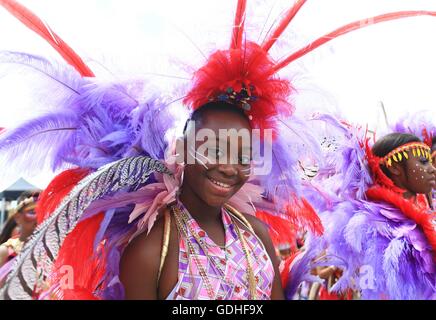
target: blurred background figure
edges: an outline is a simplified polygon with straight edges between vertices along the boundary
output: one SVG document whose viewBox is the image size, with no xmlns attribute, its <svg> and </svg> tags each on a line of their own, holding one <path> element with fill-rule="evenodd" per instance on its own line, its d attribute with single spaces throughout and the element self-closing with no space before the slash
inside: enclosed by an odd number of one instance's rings
<svg viewBox="0 0 436 320">
<path fill-rule="evenodd" d="M 17 200 L 18 205 L 11 213 L 2 230 L 0 237 L 0 267 L 12 259 L 20 252 L 23 245 L 33 232 L 37 224 L 35 209 L 36 204 L 40 191 L 26 191 L 21 194 Z"/>
</svg>

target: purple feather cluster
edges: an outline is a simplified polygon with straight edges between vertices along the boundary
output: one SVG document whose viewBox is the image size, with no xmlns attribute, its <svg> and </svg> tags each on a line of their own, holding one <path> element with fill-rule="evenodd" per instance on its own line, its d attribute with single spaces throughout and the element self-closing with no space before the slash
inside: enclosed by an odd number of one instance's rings
<svg viewBox="0 0 436 320">
<path fill-rule="evenodd" d="M 273 200 L 278 211 L 282 210 L 284 205 L 293 201 L 297 197 L 302 196 L 302 182 L 303 172 L 301 168 L 301 162 L 317 163 L 322 162 L 319 142 L 311 134 L 306 122 L 294 115 L 289 118 L 281 118 L 277 120 L 277 130 L 278 134 L 269 149 L 272 151 L 271 160 L 271 171 L 266 174 L 256 176 L 256 179 L 265 190 L 266 195 L 268 199 Z M 263 148 L 267 147 L 263 144 Z"/>
<path fill-rule="evenodd" d="M 328 118 L 326 123 L 332 124 L 332 128 L 342 128 L 343 139 L 336 151 L 323 153 L 328 158 L 332 158 L 327 162 L 335 165 L 311 181 L 313 190 L 309 186 L 305 190 L 308 199 L 318 212 L 326 232 L 322 237 L 309 240 L 311 254 L 318 253 L 319 261 L 326 266 L 334 265 L 343 271 L 342 275 L 330 291 L 345 293 L 349 288 L 359 291 L 363 299 L 430 299 L 435 297 L 436 289 L 436 271 L 433 263 L 431 249 L 414 222 L 406 218 L 400 210 L 388 204 L 366 201 L 365 192 L 373 184 L 365 158 L 365 153 L 362 143 L 366 138 L 366 132 L 362 129 L 345 126 Z M 324 196 L 319 196 L 319 189 Z"/>
<path fill-rule="evenodd" d="M 425 138 L 423 134 L 425 129 L 430 137 L 436 136 L 436 121 L 432 115 L 427 112 L 417 112 L 411 115 L 407 114 L 397 120 L 394 124 L 389 127 L 390 132 L 409 133 L 413 134 L 420 138 L 423 142 Z"/>
<path fill-rule="evenodd" d="M 323 154 L 325 158 L 325 166 L 320 168 L 319 173 L 312 183 L 320 187 L 318 188 L 329 194 L 334 199 L 339 197 L 344 200 L 347 199 L 365 199 L 365 192 L 372 183 L 372 179 L 365 159 L 365 150 L 363 146 L 366 138 L 366 131 L 358 127 L 346 126 L 331 115 L 318 115 L 317 120 L 323 121 L 326 126 L 328 132 L 334 132 L 337 143 L 334 149 L 324 149 Z"/>
<path fill-rule="evenodd" d="M 403 300 L 418 299 L 430 299 L 435 297 L 436 289 L 436 271 L 433 262 L 431 249 L 414 223 L 405 217 L 402 212 L 398 209 L 386 204 L 369 202 L 364 200 L 349 201 L 337 203 L 332 210 L 321 214 L 321 218 L 327 231 L 318 243 L 318 252 L 326 252 L 325 265 L 335 265 L 344 271 L 339 281 L 330 289 L 335 292 L 343 292 L 349 288 L 360 291 L 362 299 L 399 299 Z"/>
<path fill-rule="evenodd" d="M 16 128 L 7 131 L 0 136 L 0 149 L 2 160 L 20 169 L 27 168 L 35 172 L 42 169 L 49 163 L 52 170 L 72 166 L 97 168 L 107 163 L 132 155 L 145 154 L 162 160 L 167 144 L 165 137 L 167 130 L 173 126 L 174 119 L 168 108 L 168 101 L 153 87 L 143 79 L 102 81 L 96 78 L 82 78 L 72 67 L 65 65 L 57 65 L 41 57 L 15 52 L 1 52 L 0 63 L 13 65 L 18 68 L 26 68 L 28 72 L 41 76 L 46 80 L 44 88 L 46 103 L 54 105 L 49 113 L 37 117 Z M 34 160 L 29 168 L 29 159 Z M 56 94 L 56 99 L 51 98 Z"/>
</svg>

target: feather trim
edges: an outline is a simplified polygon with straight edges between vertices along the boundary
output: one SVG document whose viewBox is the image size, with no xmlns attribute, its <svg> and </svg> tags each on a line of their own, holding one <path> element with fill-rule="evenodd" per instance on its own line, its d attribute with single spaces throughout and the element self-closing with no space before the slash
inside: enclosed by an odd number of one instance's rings
<svg viewBox="0 0 436 320">
<path fill-rule="evenodd" d="M 57 34 L 52 31 L 50 27 L 32 12 L 21 4 L 13 0 L 0 0 L 0 4 L 27 27 L 35 32 L 45 40 L 64 58 L 66 62 L 73 66 L 83 77 L 94 77 L 94 74 L 88 66 L 83 61 Z"/>
<path fill-rule="evenodd" d="M 30 240 L 26 243 L 0 292 L 0 296 L 5 299 L 31 299 L 39 284 L 37 277 L 38 263 L 43 262 L 48 265 L 46 269 L 50 268 L 52 263 L 56 258 L 66 235 L 74 229 L 87 207 L 94 201 L 107 195 L 127 187 L 137 187 L 145 183 L 154 171 L 172 175 L 165 166 L 160 162 L 147 157 L 131 157 L 106 165 L 80 181 L 50 216 L 41 224 L 37 227 Z"/>
<path fill-rule="evenodd" d="M 436 213 L 430 212 L 428 208 L 423 208 L 416 205 L 411 201 L 405 198 L 400 194 L 386 188 L 379 186 L 374 186 L 369 189 L 366 194 L 367 194 L 368 198 L 374 201 L 383 201 L 393 205 L 397 208 L 408 218 L 415 222 L 420 228 L 424 234 L 428 242 L 432 248 L 434 261 L 436 262 L 436 230 L 433 223 L 436 218 Z"/>
</svg>

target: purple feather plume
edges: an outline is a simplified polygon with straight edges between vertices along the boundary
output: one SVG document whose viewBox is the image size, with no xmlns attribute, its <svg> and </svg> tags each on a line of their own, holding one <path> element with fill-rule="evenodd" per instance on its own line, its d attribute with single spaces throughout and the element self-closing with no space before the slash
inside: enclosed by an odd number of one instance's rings
<svg viewBox="0 0 436 320">
<path fill-rule="evenodd" d="M 272 153 L 271 158 L 272 162 L 271 171 L 263 175 L 256 176 L 256 179 L 265 190 L 266 196 L 270 199 L 274 199 L 278 211 L 282 210 L 284 204 L 291 202 L 297 197 L 302 195 L 302 182 L 303 172 L 300 166 L 301 162 L 307 161 L 313 163 L 318 163 L 322 161 L 319 156 L 320 152 L 319 144 L 311 134 L 305 122 L 295 116 L 288 119 L 279 119 L 277 127 L 278 134 L 277 138 L 273 141 L 271 149 Z"/>
<path fill-rule="evenodd" d="M 44 93 L 44 103 L 51 105 L 54 111 L 31 120 L 16 128 L 7 131 L 7 135 L 2 135 L 0 139 L 0 148 L 4 162 L 20 171 L 25 168 L 34 173 L 39 172 L 49 162 L 52 170 L 73 166 L 96 168 L 127 156 L 143 154 L 162 159 L 167 145 L 165 134 L 168 129 L 173 126 L 174 118 L 167 109 L 169 100 L 163 97 L 156 89 L 143 80 L 109 81 L 101 81 L 95 78 L 81 78 L 79 74 L 68 65 L 61 66 L 50 62 L 41 57 L 15 52 L 1 52 L 0 63 L 26 69 L 28 74 L 44 78 L 44 87 L 35 89 L 35 95 Z M 19 70 L 15 68 L 7 70 L 10 72 Z M 31 167 L 27 159 L 33 159 Z"/>
<path fill-rule="evenodd" d="M 382 203 L 378 204 L 363 200 L 349 201 L 337 203 L 332 210 L 323 212 L 320 215 L 326 230 L 322 240 L 326 246 L 318 248 L 320 255 L 326 247 L 327 265 L 335 265 L 343 270 L 343 274 L 337 283 L 332 287 L 332 291 L 343 292 L 349 288 L 353 288 L 359 290 L 363 299 L 429 299 L 436 293 L 436 270 L 432 258 L 431 248 L 426 243 L 421 232 L 412 221 L 408 220 L 398 209 Z"/>
<path fill-rule="evenodd" d="M 418 112 L 412 115 L 407 114 L 399 119 L 392 125 L 390 127 L 391 132 L 408 133 L 414 134 L 418 137 L 423 141 L 428 137 L 426 137 L 427 134 L 430 138 L 436 135 L 436 121 L 432 115 L 428 112 Z M 389 131 L 385 134 L 390 133 Z M 426 135 L 424 134 L 426 131 Z"/>
</svg>

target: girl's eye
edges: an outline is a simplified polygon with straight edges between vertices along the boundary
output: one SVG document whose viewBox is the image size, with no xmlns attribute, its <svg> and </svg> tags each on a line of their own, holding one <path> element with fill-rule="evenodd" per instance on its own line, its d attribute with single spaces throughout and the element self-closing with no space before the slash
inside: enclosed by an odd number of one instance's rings
<svg viewBox="0 0 436 320">
<path fill-rule="evenodd" d="M 225 153 L 221 150 L 216 148 L 212 148 L 208 149 L 208 152 L 209 156 L 212 156 L 218 159 L 219 158 L 221 158 L 224 154 Z"/>
<path fill-rule="evenodd" d="M 251 157 L 247 156 L 241 156 L 240 160 L 242 165 L 249 165 L 251 161 Z"/>
<path fill-rule="evenodd" d="M 429 163 L 429 159 L 428 159 L 424 157 L 420 157 L 419 160 L 422 164 L 426 164 Z"/>
</svg>

